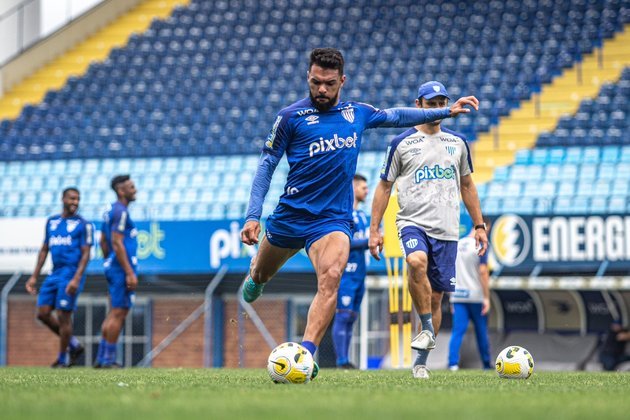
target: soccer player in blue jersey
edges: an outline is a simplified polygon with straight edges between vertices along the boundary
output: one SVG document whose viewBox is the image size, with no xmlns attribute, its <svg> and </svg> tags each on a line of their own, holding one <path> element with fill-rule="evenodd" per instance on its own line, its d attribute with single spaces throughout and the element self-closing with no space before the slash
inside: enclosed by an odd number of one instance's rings
<svg viewBox="0 0 630 420">
<path fill-rule="evenodd" d="M 332 336 L 336 357 L 337 368 L 350 369 L 357 368 L 349 360 L 349 347 L 352 336 L 353 326 L 358 316 L 365 291 L 365 280 L 367 264 L 369 256 L 365 254 L 368 247 L 368 238 L 369 228 L 367 216 L 363 210 L 359 209 L 359 205 L 364 202 L 368 194 L 367 178 L 357 173 L 353 179 L 354 202 L 352 216 L 353 220 L 351 232 L 352 236 L 350 244 L 350 251 L 347 265 L 341 278 L 338 294 L 336 312 L 332 327 Z"/>
<path fill-rule="evenodd" d="M 39 252 L 36 266 L 33 273 L 26 283 L 26 290 L 33 295 L 37 295 L 36 282 L 50 250 L 53 266 L 52 273 L 45 279 L 40 290 L 37 303 L 38 309 L 37 318 L 59 337 L 60 343 L 58 358 L 52 365 L 53 368 L 71 367 L 85 350 L 77 338 L 73 336 L 72 315 L 85 282 L 84 272 L 89 259 L 93 236 L 92 224 L 83 219 L 77 212 L 80 200 L 80 192 L 73 187 L 64 189 L 62 195 L 63 209 L 61 214 L 53 216 L 47 219 L 45 231 L 45 240 Z M 51 313 L 56 309 L 56 317 Z"/>
<path fill-rule="evenodd" d="M 402 247 L 409 269 L 409 291 L 421 321 L 421 332 L 412 340 L 411 347 L 419 352 L 414 364 L 413 373 L 415 378 L 428 379 L 430 374 L 425 364 L 430 350 L 435 347 L 435 336 L 439 330 L 441 321 L 441 304 L 444 292 L 453 292 L 455 288 L 455 265 L 459 235 L 460 195 L 475 225 L 474 239 L 480 256 L 487 250 L 486 226 L 483 222 L 477 191 L 472 178 L 472 161 L 466 140 L 462 135 L 441 127 L 440 120 L 417 125 L 394 138 L 389 146 L 373 202 L 369 241 L 370 252 L 377 260 L 383 245 L 383 237 L 379 227 L 387 206 L 394 182 L 397 182 L 399 210 L 395 219 Z M 448 105 L 449 96 L 444 86 L 438 82 L 432 81 L 424 84 L 419 88 L 416 106 L 421 109 L 440 109 Z"/>
<path fill-rule="evenodd" d="M 352 186 L 362 134 L 365 129 L 380 127 L 411 126 L 468 112 L 467 105 L 477 109 L 478 101 L 473 97 L 461 98 L 449 108 L 431 109 L 397 108 L 380 110 L 364 103 L 340 101 L 340 92 L 345 82 L 343 55 L 339 51 L 331 48 L 319 48 L 312 51 L 307 76 L 309 96 L 285 108 L 279 112 L 264 146 L 253 183 L 245 225 L 241 233 L 241 241 L 248 245 L 257 244 L 261 229 L 260 220 L 264 198 L 268 191 L 273 173 L 282 156 L 286 153 L 290 167 L 285 188 L 278 205 L 267 221 L 265 234 L 242 287 L 243 299 L 251 303 L 262 294 L 263 287 L 291 256 L 304 247 L 313 265 L 318 281 L 318 289 L 310 307 L 302 343 L 313 355 L 335 313 L 339 282 L 347 262 L 350 247 L 353 197 Z"/>
<path fill-rule="evenodd" d="M 120 175 L 113 178 L 111 182 L 111 187 L 115 192 L 118 199 L 105 214 L 100 243 L 105 260 L 104 267 L 108 286 L 111 309 L 102 325 L 102 336 L 94 366 L 98 368 L 105 368 L 120 367 L 116 362 L 116 348 L 118 339 L 126 317 L 135 300 L 135 290 L 137 286 L 137 229 L 129 216 L 128 209 L 129 204 L 136 199 L 136 187 L 129 175 Z"/>
</svg>

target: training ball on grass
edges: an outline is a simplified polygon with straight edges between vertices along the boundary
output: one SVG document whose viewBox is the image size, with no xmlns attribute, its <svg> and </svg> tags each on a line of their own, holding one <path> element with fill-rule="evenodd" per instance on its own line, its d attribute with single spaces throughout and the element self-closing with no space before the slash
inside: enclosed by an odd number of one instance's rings
<svg viewBox="0 0 630 420">
<path fill-rule="evenodd" d="M 534 361 L 532 355 L 524 348 L 517 346 L 510 346 L 500 352 L 496 359 L 495 367 L 498 374 L 501 378 L 516 379 L 527 379 L 532 375 L 534 368 Z"/>
<path fill-rule="evenodd" d="M 294 342 L 286 342 L 276 347 L 271 353 L 268 359 L 267 370 L 272 380 L 276 383 L 281 383 L 304 384 L 310 382 L 311 376 L 313 371 L 314 363 L 312 355 L 306 348 L 299 344 Z"/>
</svg>

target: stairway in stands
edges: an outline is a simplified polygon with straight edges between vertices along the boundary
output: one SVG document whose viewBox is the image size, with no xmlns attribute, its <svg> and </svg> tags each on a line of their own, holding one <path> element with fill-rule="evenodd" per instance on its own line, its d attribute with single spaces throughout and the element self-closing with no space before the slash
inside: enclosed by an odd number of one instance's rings
<svg viewBox="0 0 630 420">
<path fill-rule="evenodd" d="M 76 77 L 85 73 L 91 62 L 104 60 L 108 57 L 112 49 L 126 45 L 129 36 L 134 33 L 144 32 L 154 19 L 163 19 L 169 17 L 175 7 L 188 4 L 191 0 L 147 0 L 112 22 L 65 53 L 48 63 L 14 87 L 0 99 L 0 120 L 17 117 L 25 105 L 40 103 L 46 92 L 51 89 L 58 89 L 64 85 L 69 77 Z"/>
<path fill-rule="evenodd" d="M 603 82 L 617 82 L 624 67 L 630 64 L 630 25 L 626 25 L 623 32 L 618 33 L 614 38 L 605 41 L 602 47 L 585 56 L 583 61 L 577 63 L 548 85 L 543 86 L 542 91 L 521 104 L 519 108 L 500 120 L 498 125 L 491 132 L 482 134 L 475 145 L 475 179 L 477 183 L 489 181 L 496 167 L 511 164 L 514 160 L 514 155 L 517 150 L 530 148 L 534 146 L 538 135 L 542 132 L 553 130 L 562 114 L 574 114 L 583 99 L 596 97 Z"/>
</svg>

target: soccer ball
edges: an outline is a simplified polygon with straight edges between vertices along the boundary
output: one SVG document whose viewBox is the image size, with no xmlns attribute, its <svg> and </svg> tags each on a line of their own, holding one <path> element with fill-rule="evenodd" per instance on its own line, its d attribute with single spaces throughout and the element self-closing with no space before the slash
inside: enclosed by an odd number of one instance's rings
<svg viewBox="0 0 630 420">
<path fill-rule="evenodd" d="M 312 355 L 306 348 L 299 344 L 294 342 L 286 342 L 276 347 L 269 356 L 267 367 L 268 372 L 272 380 L 276 383 L 281 383 L 304 384 L 310 382 L 314 365 L 314 361 Z"/>
<path fill-rule="evenodd" d="M 532 355 L 524 348 L 517 346 L 511 346 L 502 350 L 497 357 L 495 367 L 499 377 L 513 379 L 527 379 L 532 375 L 534 368 L 534 363 Z"/>
</svg>

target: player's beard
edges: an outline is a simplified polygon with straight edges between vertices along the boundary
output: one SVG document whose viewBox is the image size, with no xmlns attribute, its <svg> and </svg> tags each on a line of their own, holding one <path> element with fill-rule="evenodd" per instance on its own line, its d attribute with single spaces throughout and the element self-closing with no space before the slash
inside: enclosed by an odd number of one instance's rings
<svg viewBox="0 0 630 420">
<path fill-rule="evenodd" d="M 330 98 L 327 102 L 319 102 L 318 103 L 317 98 L 324 98 L 329 99 L 325 96 L 321 96 L 315 97 L 309 92 L 310 99 L 312 103 L 318 111 L 323 112 L 325 112 L 329 110 L 334 106 L 337 101 L 339 96 L 339 91 L 334 97 Z"/>
</svg>

